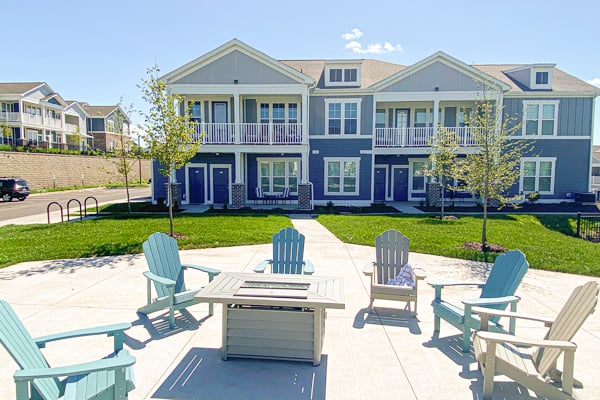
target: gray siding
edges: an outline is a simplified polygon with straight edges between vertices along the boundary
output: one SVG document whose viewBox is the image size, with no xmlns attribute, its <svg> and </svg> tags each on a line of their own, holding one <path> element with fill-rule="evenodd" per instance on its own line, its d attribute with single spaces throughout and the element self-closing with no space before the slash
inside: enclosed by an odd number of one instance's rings
<svg viewBox="0 0 600 400">
<path fill-rule="evenodd" d="M 592 123 L 593 117 L 592 112 L 593 102 L 593 98 L 544 98 L 543 100 L 559 100 L 558 113 L 558 121 L 557 136 L 590 136 L 592 132 Z M 523 102 L 541 100 L 534 98 L 504 98 L 504 112 L 506 116 L 517 118 L 521 122 L 523 115 Z"/>
<path fill-rule="evenodd" d="M 311 96 L 309 102 L 309 135 L 323 135 L 326 131 L 325 122 L 326 118 L 325 99 L 331 99 L 338 98 L 341 100 L 348 98 L 361 99 L 360 119 L 361 119 L 360 131 L 361 135 L 372 135 L 373 113 L 373 96 L 358 96 L 342 97 L 333 95 L 331 96 Z"/>
<path fill-rule="evenodd" d="M 522 70 L 506 74 L 510 77 L 515 80 L 522 85 L 528 88 L 531 86 L 530 83 L 530 69 L 526 69 Z"/>
<path fill-rule="evenodd" d="M 443 63 L 438 61 L 426 67 L 383 89 L 382 92 L 391 92 L 434 91 L 437 86 L 440 91 L 474 91 L 480 89 L 472 77 L 460 72 L 453 68 Z"/>
<path fill-rule="evenodd" d="M 173 83 L 180 84 L 233 84 L 236 78 L 239 84 L 297 84 L 298 82 L 291 78 L 272 68 L 237 50 L 235 50 L 176 81 Z"/>
<path fill-rule="evenodd" d="M 371 159 L 371 154 L 360 154 L 360 150 L 371 149 L 371 139 L 357 140 L 345 140 L 335 139 L 325 140 L 312 140 L 309 147 L 313 150 L 318 150 L 320 154 L 311 154 L 309 162 L 309 180 L 314 184 L 314 200 L 330 200 L 336 203 L 345 204 L 344 201 L 359 200 L 367 200 L 371 198 L 371 172 L 372 166 Z M 324 157 L 360 157 L 359 184 L 359 196 L 325 196 L 324 167 Z"/>
</svg>

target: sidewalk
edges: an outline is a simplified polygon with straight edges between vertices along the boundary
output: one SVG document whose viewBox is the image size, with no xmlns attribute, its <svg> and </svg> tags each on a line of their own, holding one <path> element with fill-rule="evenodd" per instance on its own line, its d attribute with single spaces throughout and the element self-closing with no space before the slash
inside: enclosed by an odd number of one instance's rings
<svg viewBox="0 0 600 400">
<path fill-rule="evenodd" d="M 0 297 L 11 303 L 34 337 L 56 332 L 130 320 L 134 326 L 127 333 L 126 345 L 137 359 L 135 366 L 136 389 L 130 393 L 130 399 L 362 399 L 479 399 L 482 392 L 482 377 L 472 356 L 460 353 L 458 331 L 442 321 L 440 339 L 432 339 L 433 319 L 430 303 L 434 292 L 426 283 L 419 287 L 419 320 L 413 318 L 403 309 L 404 303 L 376 300 L 376 313 L 367 312 L 369 280 L 362 273 L 363 267 L 373 261 L 374 247 L 344 244 L 308 215 L 292 215 L 292 223 L 307 237 L 305 255 L 315 263 L 315 275 L 338 276 L 344 279 L 346 309 L 328 310 L 322 362 L 317 368 L 308 363 L 236 359 L 222 361 L 219 354 L 221 342 L 221 306 L 215 306 L 215 316 L 207 318 L 208 305 L 198 304 L 182 314 L 176 313 L 176 330 L 169 330 L 165 313 L 150 314 L 150 320 L 138 316 L 135 310 L 146 302 L 146 283 L 142 273 L 147 268 L 142 255 L 22 263 L 0 270 Z M 549 316 L 555 315 L 575 286 L 591 280 L 589 277 L 529 270 L 517 293 L 522 299 L 518 311 Z M 600 354 L 600 316 L 597 312 L 589 318 L 574 339 L 578 346 L 575 361 L 575 377 L 583 382 L 584 388 L 574 390 L 578 399 L 600 399 L 600 386 L 595 368 Z M 257 263 L 271 255 L 271 244 L 181 251 L 182 261 L 218 268 L 224 271 L 250 272 Z M 106 355 L 112 348 L 112 341 L 103 336 L 52 343 L 43 351 L 53 366 L 93 360 Z M 411 253 L 410 260 L 426 269 L 429 280 L 482 280 L 485 274 L 483 266 L 475 262 Z M 15 398 L 12 375 L 17 367 L 4 350 L 0 352 L 0 399 Z M 523 393 L 523 388 L 509 381 L 495 385 L 498 399 L 536 398 Z M 517 330 L 540 338 L 545 330 L 533 323 L 522 323 Z M 205 275 L 189 273 L 186 280 L 190 287 L 206 284 Z M 465 289 L 447 288 L 444 294 L 458 302 L 465 296 Z"/>
</svg>

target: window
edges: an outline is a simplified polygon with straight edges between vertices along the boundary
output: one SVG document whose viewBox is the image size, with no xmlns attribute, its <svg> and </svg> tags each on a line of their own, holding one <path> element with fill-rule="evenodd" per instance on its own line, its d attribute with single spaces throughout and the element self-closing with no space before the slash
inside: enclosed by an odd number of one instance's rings
<svg viewBox="0 0 600 400">
<path fill-rule="evenodd" d="M 269 123 L 270 121 L 270 111 L 269 104 L 267 103 L 261 103 L 260 106 L 260 123 Z"/>
<path fill-rule="evenodd" d="M 288 104 L 288 122 L 291 123 L 297 123 L 298 121 L 298 105 L 295 103 L 292 103 Z"/>
<path fill-rule="evenodd" d="M 459 122 L 458 126 L 460 127 L 464 127 L 469 125 L 469 123 L 471 120 L 472 109 L 470 108 L 464 108 L 459 111 Z"/>
<path fill-rule="evenodd" d="M 385 109 L 377 109 L 376 112 L 376 116 L 375 127 L 378 128 L 385 128 L 386 124 L 386 113 Z"/>
<path fill-rule="evenodd" d="M 536 71 L 535 77 L 536 85 L 547 85 L 549 82 L 549 78 L 548 80 L 549 74 L 547 71 L 538 71 L 537 73 Z"/>
<path fill-rule="evenodd" d="M 282 193 L 285 187 L 289 187 L 291 193 L 296 195 L 299 175 L 299 167 L 300 161 L 297 159 L 259 159 L 258 178 L 258 182 L 264 193 L 271 194 Z"/>
<path fill-rule="evenodd" d="M 273 111 L 273 123 L 285 123 L 285 104 L 283 103 L 274 103 L 273 105 L 272 103 Z"/>
<path fill-rule="evenodd" d="M 109 132 L 115 132 L 115 124 L 113 120 L 106 120 L 106 131 Z"/>
<path fill-rule="evenodd" d="M 325 72 L 325 86 L 360 86 L 360 69 L 358 64 L 354 64 L 351 66 L 339 65 L 335 65 L 327 66 Z"/>
<path fill-rule="evenodd" d="M 191 116 L 190 120 L 194 122 L 198 123 L 202 122 L 201 115 L 201 102 L 197 101 L 195 101 L 190 103 L 189 108 L 190 106 L 190 112 Z"/>
<path fill-rule="evenodd" d="M 425 127 L 427 127 L 431 125 L 430 121 L 428 119 L 428 110 L 424 108 L 417 108 L 419 109 L 415 109 L 415 118 L 414 127 L 420 128 Z"/>
<path fill-rule="evenodd" d="M 534 192 L 538 192 L 541 194 L 554 194 L 554 180 L 555 158 L 521 158 L 521 174 L 520 191 L 524 193 Z"/>
<path fill-rule="evenodd" d="M 360 100 L 325 100 L 326 106 L 326 133 L 330 135 L 338 135 L 342 134 L 346 135 L 353 134 L 359 134 L 360 116 L 359 108 Z"/>
<path fill-rule="evenodd" d="M 298 103 L 261 103 L 259 107 L 259 113 L 260 123 L 267 124 L 271 122 L 276 123 L 298 123 Z"/>
<path fill-rule="evenodd" d="M 524 134 L 527 136 L 537 135 L 550 136 L 556 135 L 558 110 L 558 101 L 545 101 L 543 102 L 524 102 Z"/>
<path fill-rule="evenodd" d="M 346 158 L 342 159 L 330 158 L 325 158 L 325 195 L 341 195 L 343 194 L 358 195 L 358 173 L 360 158 Z"/>
<path fill-rule="evenodd" d="M 428 160 L 416 160 L 411 162 L 412 170 L 412 192 L 425 192 L 425 184 L 426 182 L 425 169 L 428 165 Z"/>
</svg>

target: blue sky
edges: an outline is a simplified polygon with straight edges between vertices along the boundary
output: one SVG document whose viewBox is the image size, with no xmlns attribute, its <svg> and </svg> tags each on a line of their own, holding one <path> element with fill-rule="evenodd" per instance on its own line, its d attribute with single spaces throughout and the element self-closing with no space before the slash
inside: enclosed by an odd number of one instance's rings
<svg viewBox="0 0 600 400">
<path fill-rule="evenodd" d="M 558 68 L 600 87 L 600 35 L 597 24 L 600 13 L 600 2 L 576 0 L 566 2 L 557 0 L 506 0 L 502 3 L 486 1 L 382 1 L 374 2 L 307 0 L 299 2 L 269 1 L 242 1 L 218 2 L 170 0 L 122 1 L 107 0 L 95 2 L 30 0 L 5 2 L 0 8 L 3 44 L 0 50 L 0 82 L 45 81 L 66 99 L 75 99 L 97 105 L 116 104 L 122 96 L 124 105 L 132 104 L 139 109 L 145 109 L 138 86 L 148 67 L 156 64 L 166 73 L 234 38 L 238 39 L 276 59 L 349 58 L 375 58 L 409 66 L 439 50 L 468 63 L 556 63 Z M 596 100 L 595 142 L 600 144 L 600 103 Z M 142 122 L 140 117 L 134 117 L 134 122 Z"/>
</svg>

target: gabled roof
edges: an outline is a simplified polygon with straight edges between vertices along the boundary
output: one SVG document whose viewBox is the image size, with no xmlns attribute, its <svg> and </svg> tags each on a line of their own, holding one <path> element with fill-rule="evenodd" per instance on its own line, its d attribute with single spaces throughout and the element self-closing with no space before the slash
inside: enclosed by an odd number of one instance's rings
<svg viewBox="0 0 600 400">
<path fill-rule="evenodd" d="M 63 107 L 67 106 L 67 104 L 65 100 L 57 93 L 52 93 L 42 98 L 41 101 L 48 102 L 53 99 L 54 99 Z"/>
<path fill-rule="evenodd" d="M 71 100 L 67 100 L 66 103 L 65 112 L 71 109 L 76 108 L 83 112 L 86 117 L 90 117 L 90 116 L 83 104 L 77 101 Z"/>
<path fill-rule="evenodd" d="M 197 70 L 219 58 L 233 51 L 238 50 L 247 55 L 279 71 L 300 83 L 313 84 L 313 79 L 307 75 L 296 70 L 249 46 L 237 39 L 233 39 L 219 47 L 164 75 L 160 79 L 168 83 L 175 81 Z"/>
<path fill-rule="evenodd" d="M 116 105 L 108 106 L 93 106 L 83 102 L 83 107 L 90 117 L 107 117 L 118 109 L 120 107 Z"/>
<path fill-rule="evenodd" d="M 471 77 L 476 80 L 482 80 L 486 81 L 488 85 L 496 86 L 503 91 L 507 91 L 511 89 L 511 86 L 494 77 L 479 70 L 441 51 L 438 51 L 430 56 L 408 67 L 401 70 L 401 71 L 386 78 L 373 85 L 372 88 L 378 90 L 386 87 L 405 78 L 410 75 L 436 62 L 441 62 Z"/>
<path fill-rule="evenodd" d="M 41 86 L 45 85 L 48 86 L 43 82 L 15 82 L 11 83 L 0 83 L 0 94 L 23 95 Z"/>
</svg>

